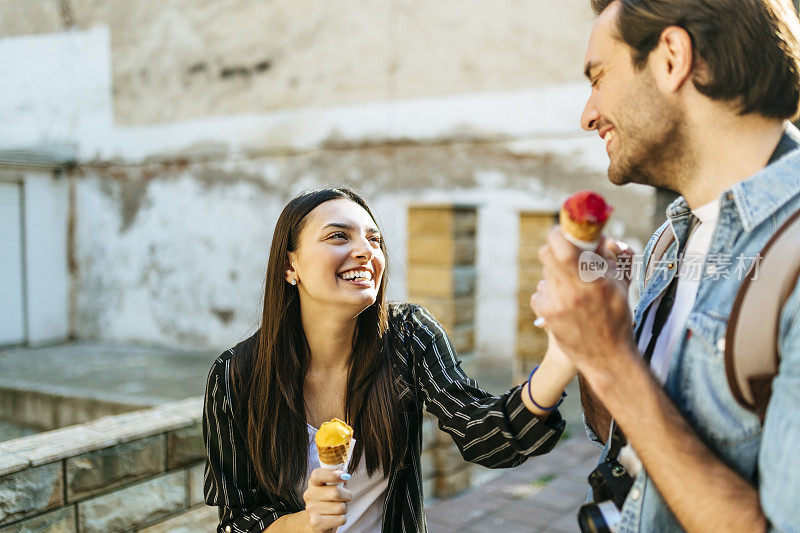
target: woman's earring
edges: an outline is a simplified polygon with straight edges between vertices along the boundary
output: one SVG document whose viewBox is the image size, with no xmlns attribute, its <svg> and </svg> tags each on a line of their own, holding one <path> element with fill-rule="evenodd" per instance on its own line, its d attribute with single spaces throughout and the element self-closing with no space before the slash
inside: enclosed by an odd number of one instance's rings
<svg viewBox="0 0 800 533">
<path fill-rule="evenodd" d="M 297 280 L 293 278 L 291 279 L 290 280 L 291 285 L 295 286 L 297 284 Z"/>
</svg>

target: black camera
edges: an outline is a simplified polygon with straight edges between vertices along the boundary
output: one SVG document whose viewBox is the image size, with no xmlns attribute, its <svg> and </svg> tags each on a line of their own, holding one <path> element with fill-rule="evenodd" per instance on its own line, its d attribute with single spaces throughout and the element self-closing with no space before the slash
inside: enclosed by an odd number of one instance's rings
<svg viewBox="0 0 800 533">
<path fill-rule="evenodd" d="M 611 459 L 602 463 L 589 475 L 588 480 L 592 490 L 594 503 L 585 504 L 579 509 L 578 518 L 580 530 L 584 533 L 609 533 L 615 530 L 615 527 L 621 518 L 620 511 L 634 481 L 625 468 L 615 459 Z"/>
<path fill-rule="evenodd" d="M 620 450 L 625 444 L 625 437 L 612 426 L 611 436 L 612 442 L 609 454 L 604 462 L 597 466 L 588 477 L 588 482 L 592 489 L 593 503 L 584 504 L 579 510 L 578 517 L 579 528 L 582 533 L 612 533 L 621 519 L 620 512 L 634 481 L 623 465 L 619 463 L 617 459 Z"/>
</svg>

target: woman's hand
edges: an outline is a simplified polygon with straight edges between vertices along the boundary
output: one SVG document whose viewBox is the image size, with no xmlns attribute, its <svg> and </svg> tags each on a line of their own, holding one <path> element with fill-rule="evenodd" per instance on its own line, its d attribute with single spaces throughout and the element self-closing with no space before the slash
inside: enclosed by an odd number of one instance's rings
<svg viewBox="0 0 800 533">
<path fill-rule="evenodd" d="M 546 360 L 549 364 L 549 365 L 561 371 L 564 375 L 568 375 L 570 379 L 577 374 L 577 369 L 558 344 L 555 338 L 545 324 L 543 327 L 547 333 L 548 341 L 547 349 L 542 364 L 545 364 Z"/>
<path fill-rule="evenodd" d="M 311 473 L 306 490 L 303 495 L 309 524 L 308 531 L 315 533 L 333 533 L 346 522 L 347 503 L 351 500 L 352 495 L 349 489 L 335 485 L 342 482 L 341 471 L 335 471 L 318 468 Z"/>
<path fill-rule="evenodd" d="M 613 277 L 622 283 L 627 291 L 632 278 L 634 263 L 634 252 L 626 243 L 609 238 L 603 235 L 599 252 L 609 263 L 615 265 L 617 274 Z"/>
<path fill-rule="evenodd" d="M 544 329 L 548 337 L 548 346 L 543 360 L 528 382 L 523 385 L 522 396 L 523 403 L 531 412 L 540 417 L 549 416 L 551 410 L 539 408 L 543 407 L 547 408 L 556 405 L 560 400 L 562 391 L 576 375 L 577 369 L 559 345 L 545 321 L 538 320 L 533 324 Z M 546 283 L 543 279 L 537 286 L 537 294 L 545 290 Z M 533 300 L 535 293 L 532 297 L 532 307 Z"/>
</svg>

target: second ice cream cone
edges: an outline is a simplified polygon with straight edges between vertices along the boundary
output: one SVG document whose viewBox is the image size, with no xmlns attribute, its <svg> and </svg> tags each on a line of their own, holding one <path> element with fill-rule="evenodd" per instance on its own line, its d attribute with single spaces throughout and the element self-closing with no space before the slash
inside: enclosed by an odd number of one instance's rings
<svg viewBox="0 0 800 533">
<path fill-rule="evenodd" d="M 334 466 L 343 465 L 346 461 L 349 451 L 349 445 L 341 445 L 343 446 L 329 447 L 318 447 L 318 452 L 320 463 L 325 465 Z"/>
<path fill-rule="evenodd" d="M 335 467 L 339 468 L 346 463 L 349 455 L 353 433 L 352 428 L 342 420 L 335 418 L 322 424 L 315 437 L 315 441 L 321 465 L 325 468 Z"/>
</svg>

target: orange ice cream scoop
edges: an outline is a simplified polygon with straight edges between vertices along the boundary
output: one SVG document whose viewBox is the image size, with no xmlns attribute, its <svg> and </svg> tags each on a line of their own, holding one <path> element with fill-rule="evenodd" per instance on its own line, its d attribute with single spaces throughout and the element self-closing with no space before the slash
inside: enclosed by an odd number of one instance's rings
<svg viewBox="0 0 800 533">
<path fill-rule="evenodd" d="M 336 418 L 322 424 L 316 434 L 315 440 L 321 464 L 332 465 L 338 465 L 346 462 L 353 433 L 353 429 L 343 421 L 337 418 Z"/>
<path fill-rule="evenodd" d="M 575 193 L 566 200 L 562 206 L 559 215 L 559 223 L 566 237 L 577 246 L 585 248 L 592 248 L 595 244 L 613 209 L 600 194 L 586 189 Z"/>
<path fill-rule="evenodd" d="M 353 431 L 351 427 L 343 421 L 337 418 L 336 418 L 322 424 L 317 433 L 315 439 L 317 446 L 338 446 L 347 444 L 352 437 Z"/>
</svg>

